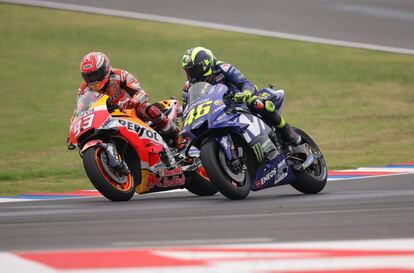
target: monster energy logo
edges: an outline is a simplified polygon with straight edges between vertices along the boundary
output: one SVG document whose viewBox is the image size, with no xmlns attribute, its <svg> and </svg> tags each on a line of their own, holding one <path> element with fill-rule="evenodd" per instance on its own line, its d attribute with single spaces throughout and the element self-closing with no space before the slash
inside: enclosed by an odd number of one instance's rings
<svg viewBox="0 0 414 273">
<path fill-rule="evenodd" d="M 264 160 L 264 153 L 262 147 L 260 143 L 257 143 L 253 145 L 252 148 L 259 163 L 259 164 L 263 162 Z"/>
</svg>

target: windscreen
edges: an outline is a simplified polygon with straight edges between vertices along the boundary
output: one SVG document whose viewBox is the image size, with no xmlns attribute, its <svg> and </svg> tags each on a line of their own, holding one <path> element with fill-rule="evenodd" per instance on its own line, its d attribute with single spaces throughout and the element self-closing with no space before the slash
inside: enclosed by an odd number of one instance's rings
<svg viewBox="0 0 414 273">
<path fill-rule="evenodd" d="M 98 99 L 98 98 L 102 95 L 98 93 L 93 91 L 86 91 L 85 93 L 78 97 L 75 115 L 78 116 L 89 109 L 90 105 Z"/>
<path fill-rule="evenodd" d="M 188 103 L 189 105 L 193 103 L 195 101 L 206 96 L 209 90 L 211 90 L 212 85 L 206 82 L 200 82 L 191 86 L 188 91 Z"/>
</svg>

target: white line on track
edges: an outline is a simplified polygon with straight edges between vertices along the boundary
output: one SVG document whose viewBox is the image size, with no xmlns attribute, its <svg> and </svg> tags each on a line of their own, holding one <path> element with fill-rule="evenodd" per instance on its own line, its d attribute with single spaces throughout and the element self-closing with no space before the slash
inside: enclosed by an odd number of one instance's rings
<svg viewBox="0 0 414 273">
<path fill-rule="evenodd" d="M 19 202 L 30 201 L 34 201 L 34 199 L 25 199 L 21 198 L 23 199 L 17 198 L 5 198 L 1 197 L 0 199 L 0 203 L 4 203 Z"/>
<path fill-rule="evenodd" d="M 328 177 L 328 182 L 331 181 L 338 181 L 353 180 L 357 179 L 359 180 L 363 179 L 366 180 L 372 178 L 376 178 L 393 176 L 410 175 L 412 175 L 412 171 L 402 172 L 398 172 L 391 174 L 377 175 L 359 176 L 356 172 L 355 176 L 353 176 L 345 177 L 346 173 L 349 172 L 362 171 L 359 169 L 355 170 L 341 170 L 342 173 L 343 171 L 344 177 L 339 177 L 331 176 L 333 177 Z M 389 168 L 387 171 L 391 171 Z"/>
<path fill-rule="evenodd" d="M 317 37 L 301 35 L 255 29 L 223 24 L 199 21 L 172 17 L 133 12 L 108 9 L 81 5 L 58 3 L 36 0 L 0 0 L 0 2 L 28 5 L 42 7 L 43 7 L 90 13 L 138 19 L 185 25 L 205 28 L 223 30 L 256 35 L 293 40 L 331 45 L 365 49 L 395 53 L 414 55 L 414 50 L 403 48 L 390 47 L 364 43 L 353 42 Z"/>
<path fill-rule="evenodd" d="M 157 241 L 125 241 L 115 242 L 111 243 L 111 247 L 146 247 L 157 246 L 155 247 L 164 246 L 180 246 L 203 245 L 212 245 L 235 244 L 246 244 L 273 243 L 275 239 L 271 238 L 241 238 L 239 239 L 231 238 L 229 239 L 217 239 L 195 240 L 179 240 Z"/>
<path fill-rule="evenodd" d="M 2 269 L 1 273 L 2 272 L 13 273 L 19 273 L 23 272 L 28 273 L 34 272 L 51 273 L 57 272 L 48 267 L 33 261 L 28 260 L 17 256 L 11 253 L 1 252 L 0 253 L 0 265 Z"/>
<path fill-rule="evenodd" d="M 163 217 L 154 217 L 131 219 L 125 219 L 121 222 L 125 224 L 129 223 L 134 224 L 141 222 L 147 222 L 149 221 L 158 223 L 176 221 L 206 221 L 217 220 L 230 221 L 244 219 L 249 219 L 253 221 L 260 219 L 268 218 L 275 219 L 279 217 L 315 216 L 314 217 L 334 215 L 349 213 L 357 213 L 367 215 L 375 215 L 386 212 L 393 213 L 396 215 L 404 211 L 414 211 L 414 206 L 409 206 L 405 207 L 385 208 L 367 208 L 345 209 L 323 210 L 289 212 L 261 213 L 240 214 L 224 215 L 187 216 Z M 39 213 L 32 213 L 31 215 L 49 215 L 53 212 L 60 215 L 71 214 L 71 211 L 56 211 L 50 210 Z M 28 213 L 6 213 L 0 213 L 0 218 L 11 216 L 16 216 L 23 217 L 30 215 Z M 30 227 L 48 225 L 44 222 L 34 223 L 19 223 L 20 228 L 26 225 Z M 110 224 L 114 221 L 110 219 L 100 219 L 93 222 L 100 225 L 104 224 Z M 84 220 L 71 220 L 71 224 L 84 223 Z M 14 226 L 14 223 L 3 223 L 2 227 Z M 87 210 L 84 215 L 89 213 Z"/>
<path fill-rule="evenodd" d="M 414 250 L 414 238 L 400 238 L 398 239 L 379 239 L 357 240 L 319 241 L 297 242 L 275 243 L 278 248 L 291 249 L 295 249 L 299 248 L 304 249 L 323 249 L 328 250 L 333 248 L 337 249 L 346 250 L 358 249 L 371 250 L 393 250 L 397 249 L 402 250 Z M 250 244 L 249 247 L 262 247 L 271 244 L 261 243 L 256 244 Z M 233 244 L 232 247 L 237 247 L 237 244 Z M 243 244 L 240 244 L 241 247 Z"/>
</svg>

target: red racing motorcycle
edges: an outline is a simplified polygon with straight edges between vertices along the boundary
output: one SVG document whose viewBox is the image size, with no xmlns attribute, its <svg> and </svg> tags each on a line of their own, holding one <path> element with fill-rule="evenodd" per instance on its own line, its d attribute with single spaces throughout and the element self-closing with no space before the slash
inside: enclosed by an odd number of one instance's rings
<svg viewBox="0 0 414 273">
<path fill-rule="evenodd" d="M 209 180 L 197 154 L 193 157 L 187 156 L 168 146 L 162 137 L 151 124 L 144 121 L 139 117 L 134 109 L 129 109 L 123 112 L 118 109 L 108 109 L 107 102 L 108 96 L 93 92 L 86 92 L 78 98 L 76 110 L 71 122 L 69 137 L 70 144 L 67 148 L 72 149 L 78 147 L 86 173 L 96 189 L 110 201 L 126 201 L 131 199 L 135 192 L 140 194 L 184 188 L 197 195 L 204 196 L 213 195 L 218 191 Z M 167 117 L 176 122 L 180 113 L 180 103 L 174 99 L 159 101 L 156 105 Z"/>
</svg>

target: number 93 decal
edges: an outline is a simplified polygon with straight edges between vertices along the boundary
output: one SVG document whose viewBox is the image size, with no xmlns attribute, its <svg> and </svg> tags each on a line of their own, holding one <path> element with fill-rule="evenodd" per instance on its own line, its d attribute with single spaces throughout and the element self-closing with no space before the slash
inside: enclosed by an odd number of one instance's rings
<svg viewBox="0 0 414 273">
<path fill-rule="evenodd" d="M 194 108 L 190 110 L 185 121 L 184 126 L 186 126 L 190 125 L 196 120 L 208 114 L 210 110 L 212 101 L 210 101 L 212 100 L 205 102 Z"/>
<path fill-rule="evenodd" d="M 93 121 L 95 114 L 91 114 L 82 118 L 77 122 L 75 126 L 74 133 L 75 137 L 77 137 L 81 132 L 82 131 L 91 127 L 92 127 Z"/>
</svg>

